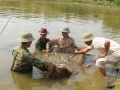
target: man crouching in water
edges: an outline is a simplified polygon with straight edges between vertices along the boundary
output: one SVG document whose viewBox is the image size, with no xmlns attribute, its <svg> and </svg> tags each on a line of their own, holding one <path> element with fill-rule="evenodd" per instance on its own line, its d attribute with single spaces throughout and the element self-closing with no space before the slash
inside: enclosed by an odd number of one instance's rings
<svg viewBox="0 0 120 90">
<path fill-rule="evenodd" d="M 120 45 L 116 42 L 112 40 L 106 38 L 100 37 L 95 37 L 92 33 L 88 32 L 87 32 L 83 34 L 82 38 L 82 42 L 84 42 L 87 46 L 88 44 L 88 47 L 81 50 L 75 50 L 75 51 L 76 54 L 80 54 L 85 53 L 91 50 L 95 49 L 100 52 L 100 53 L 96 61 L 96 66 L 98 66 L 100 71 L 102 74 L 102 75 L 106 76 L 106 70 L 105 65 L 108 64 L 116 64 L 114 63 L 118 64 L 120 61 Z"/>
<path fill-rule="evenodd" d="M 26 31 L 26 32 L 21 33 L 21 35 L 18 40 L 20 43 L 21 41 L 21 46 L 16 46 L 13 51 L 12 56 L 13 54 L 13 63 L 11 69 L 11 71 L 19 72 L 21 73 L 25 73 L 29 71 L 32 71 L 33 67 L 33 66 L 39 69 L 40 70 L 44 71 L 48 71 L 49 73 L 48 77 L 52 74 L 53 76 L 53 73 L 52 72 L 56 70 L 60 71 L 60 68 L 56 67 L 54 64 L 46 62 L 44 62 L 38 59 L 30 53 L 28 49 L 26 48 L 29 48 L 31 46 L 32 42 L 35 38 L 33 37 L 31 33 Z M 66 71 L 67 69 L 69 73 L 70 72 L 68 76 L 72 75 L 72 72 L 69 71 L 67 68 L 63 67 Z M 50 67 L 55 67 L 59 69 L 54 69 Z M 65 73 L 64 75 L 66 75 Z"/>
</svg>

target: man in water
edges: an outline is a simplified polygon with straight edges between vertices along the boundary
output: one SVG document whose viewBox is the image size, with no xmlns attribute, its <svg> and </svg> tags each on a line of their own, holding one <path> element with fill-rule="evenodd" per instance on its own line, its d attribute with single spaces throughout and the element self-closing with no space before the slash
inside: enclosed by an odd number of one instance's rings
<svg viewBox="0 0 120 90">
<path fill-rule="evenodd" d="M 120 61 L 120 45 L 116 42 L 112 40 L 105 38 L 101 37 L 97 37 L 93 36 L 93 34 L 89 32 L 87 32 L 83 34 L 82 38 L 82 42 L 85 42 L 86 45 L 88 45 L 88 47 L 81 50 L 75 50 L 75 53 L 78 54 L 85 53 L 93 49 L 95 49 L 99 51 L 100 53 L 96 61 L 96 66 L 98 66 L 100 71 L 102 74 L 102 75 L 106 76 L 106 72 L 105 65 L 108 64 L 116 63 L 117 65 Z"/>
<path fill-rule="evenodd" d="M 64 51 L 64 48 L 70 46 L 75 47 L 73 48 L 77 48 L 77 47 L 73 38 L 69 36 L 70 31 L 68 27 L 65 26 L 61 28 L 62 36 L 59 37 L 52 40 L 49 40 L 51 41 L 47 43 L 46 48 L 47 49 L 46 52 L 47 53 L 51 52 L 50 51 L 50 46 L 53 47 L 51 46 L 58 45 L 58 51 L 60 52 Z"/>
<path fill-rule="evenodd" d="M 48 69 L 51 64 L 46 62 L 44 62 L 36 58 L 30 53 L 28 49 L 31 45 L 33 40 L 34 40 L 34 38 L 31 33 L 26 31 L 26 32 L 21 33 L 21 35 L 18 40 L 20 43 L 21 41 L 21 46 L 16 46 L 13 51 L 12 56 L 13 54 L 13 63 L 11 69 L 13 71 L 20 72 L 24 73 L 28 71 L 32 71 L 33 66 L 43 71 L 48 71 Z"/>
<path fill-rule="evenodd" d="M 49 33 L 46 28 L 41 28 L 40 32 L 39 30 L 40 38 L 36 41 L 35 45 L 35 49 L 39 51 L 46 50 L 46 46 L 47 42 L 51 41 L 50 40 L 50 39 L 45 37 L 47 37 L 47 33 L 48 35 Z"/>
</svg>

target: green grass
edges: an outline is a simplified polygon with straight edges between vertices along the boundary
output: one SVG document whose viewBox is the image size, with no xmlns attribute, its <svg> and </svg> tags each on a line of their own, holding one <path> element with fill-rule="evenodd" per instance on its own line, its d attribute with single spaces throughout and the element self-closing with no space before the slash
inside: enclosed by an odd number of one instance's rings
<svg viewBox="0 0 120 90">
<path fill-rule="evenodd" d="M 120 71 L 118 72 L 118 78 L 117 78 L 117 82 L 115 87 L 115 90 L 120 90 Z M 119 69 L 120 70 L 120 69 Z"/>
</svg>

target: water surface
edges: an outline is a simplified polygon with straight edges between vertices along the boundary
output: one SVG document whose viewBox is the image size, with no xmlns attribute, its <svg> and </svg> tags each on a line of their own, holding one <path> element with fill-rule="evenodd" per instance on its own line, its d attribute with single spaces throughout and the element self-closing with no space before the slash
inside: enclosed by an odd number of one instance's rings
<svg viewBox="0 0 120 90">
<path fill-rule="evenodd" d="M 86 6 L 79 6 L 75 7 L 74 5 L 71 6 L 66 4 L 62 4 L 54 3 L 54 5 L 50 3 L 49 4 L 41 3 L 36 4 L 35 2 L 26 2 L 28 3 L 23 2 L 1 1 L 0 12 L 0 30 L 1 32 L 9 19 L 11 20 L 9 22 L 5 29 L 0 36 L 0 57 L 1 55 L 0 64 L 0 89 L 3 90 L 56 90 L 110 90 L 105 87 L 107 82 L 113 78 L 115 76 L 108 78 L 110 77 L 103 77 L 96 66 L 95 66 L 93 62 L 90 62 L 95 58 L 91 56 L 87 56 L 86 59 L 85 66 L 87 63 L 91 63 L 90 67 L 84 71 L 80 70 L 78 75 L 73 75 L 69 78 L 60 80 L 49 80 L 45 78 L 43 72 L 39 73 L 39 71 L 35 67 L 32 73 L 24 74 L 13 73 L 9 70 L 12 64 L 12 51 L 15 46 L 20 45 L 20 44 L 17 40 L 22 32 L 24 31 L 28 31 L 32 33 L 35 38 L 35 39 L 29 49 L 32 53 L 34 50 L 35 45 L 34 47 L 36 41 L 39 37 L 38 31 L 42 28 L 47 28 L 47 30 L 51 33 L 47 36 L 51 39 L 52 39 L 56 37 L 61 36 L 61 34 L 60 30 L 62 26 L 67 26 L 69 27 L 71 32 L 69 35 L 74 38 L 76 43 L 79 47 L 84 45 L 85 47 L 85 44 L 81 42 L 81 40 L 82 34 L 88 31 L 93 33 L 96 36 L 100 36 L 112 39 L 120 43 L 119 39 L 120 35 L 120 27 L 119 23 L 120 15 L 119 10 L 107 9 L 104 8 L 100 9 L 100 7 Z M 63 9 L 61 5 L 66 5 L 67 9 Z M 91 52 L 89 52 L 93 55 L 97 52 L 95 51 Z M 71 10 L 74 8 L 78 8 L 77 11 Z"/>
</svg>

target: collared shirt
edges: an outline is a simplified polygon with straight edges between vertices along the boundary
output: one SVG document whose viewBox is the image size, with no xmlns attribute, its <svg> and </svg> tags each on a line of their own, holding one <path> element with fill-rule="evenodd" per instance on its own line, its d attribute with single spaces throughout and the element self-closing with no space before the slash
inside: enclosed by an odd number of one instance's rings
<svg viewBox="0 0 120 90">
<path fill-rule="evenodd" d="M 46 49 L 46 45 L 48 41 L 49 41 L 51 40 L 47 38 L 46 37 L 44 42 L 40 37 L 35 44 L 35 49 L 37 49 L 39 51 L 45 50 Z"/>
<path fill-rule="evenodd" d="M 120 44 L 119 44 L 116 42 L 112 40 L 100 37 L 95 37 L 92 42 L 91 46 L 90 46 L 87 48 L 94 49 L 95 49 L 102 53 L 105 51 L 105 46 L 104 45 L 106 40 L 109 40 L 110 41 L 110 45 L 109 49 L 108 54 L 111 54 L 115 56 L 116 57 L 120 57 Z"/>
<path fill-rule="evenodd" d="M 73 38 L 69 36 L 68 38 L 63 38 L 63 36 L 57 38 L 55 39 L 49 41 L 51 42 L 47 43 L 46 48 L 50 48 L 50 46 L 58 45 L 59 48 L 64 48 L 68 46 L 73 46 L 74 48 L 78 48 L 77 47 Z"/>
<path fill-rule="evenodd" d="M 26 72 L 30 70 L 32 70 L 32 68 L 33 66 L 43 71 L 47 71 L 48 67 L 48 63 L 46 63 L 36 58 L 30 53 L 28 49 L 21 46 L 16 46 L 13 51 L 12 56 L 13 54 L 13 63 L 11 69 L 13 71 L 22 72 Z"/>
</svg>

